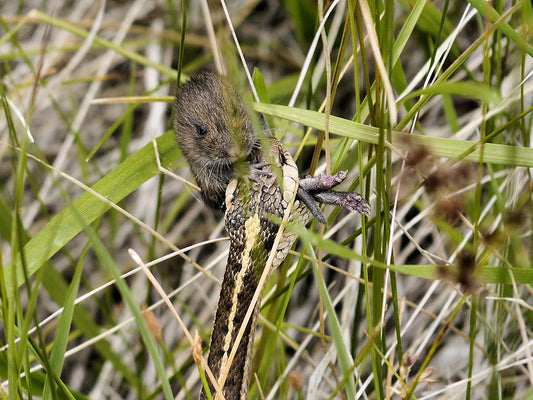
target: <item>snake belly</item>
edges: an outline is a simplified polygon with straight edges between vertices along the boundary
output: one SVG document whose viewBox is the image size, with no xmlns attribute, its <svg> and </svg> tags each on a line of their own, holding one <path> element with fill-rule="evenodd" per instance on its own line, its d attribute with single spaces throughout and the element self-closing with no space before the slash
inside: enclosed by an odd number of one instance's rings
<svg viewBox="0 0 533 400">
<path fill-rule="evenodd" d="M 227 376 L 224 383 L 220 375 L 226 366 L 235 341 L 256 290 L 279 229 L 278 225 L 268 219 L 273 216 L 279 220 L 283 219 L 286 210 L 293 197 L 298 177 L 298 170 L 291 156 L 275 138 L 269 138 L 270 154 L 282 173 L 282 178 L 277 178 L 269 163 L 260 168 L 265 173 L 255 180 L 234 179 L 229 184 L 226 193 L 225 227 L 230 239 L 230 249 L 216 312 L 209 350 L 208 365 L 221 387 L 226 400 L 243 400 L 247 397 L 255 330 L 260 304 L 256 304 L 254 310 L 239 344 Z M 296 238 L 294 234 L 285 230 L 277 247 L 274 261 L 269 273 L 283 262 Z M 297 200 L 293 204 L 289 217 L 289 222 L 307 223 L 311 215 L 304 204 Z M 209 387 L 214 399 L 219 397 L 210 381 Z M 203 387 L 199 399 L 208 399 Z"/>
</svg>

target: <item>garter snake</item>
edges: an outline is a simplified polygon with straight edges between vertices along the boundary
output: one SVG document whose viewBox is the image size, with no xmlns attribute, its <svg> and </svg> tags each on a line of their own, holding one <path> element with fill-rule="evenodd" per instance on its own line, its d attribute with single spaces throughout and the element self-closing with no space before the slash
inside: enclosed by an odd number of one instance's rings
<svg viewBox="0 0 533 400">
<path fill-rule="evenodd" d="M 202 73 L 179 87 L 176 94 L 174 128 L 178 142 L 201 189 L 202 197 L 206 204 L 218 210 L 225 210 L 225 227 L 230 239 L 230 249 L 217 307 L 209 348 L 208 364 L 227 400 L 247 399 L 253 342 L 260 302 L 255 305 L 231 364 L 227 366 L 230 353 L 256 290 L 270 252 L 274 250 L 275 256 L 269 272 L 281 265 L 297 236 L 285 230 L 277 247 L 273 247 L 279 227 L 271 218 L 283 219 L 289 203 L 295 198 L 290 210 L 289 221 L 305 225 L 313 215 L 319 222 L 326 222 L 315 201 L 334 204 L 365 214 L 369 212 L 369 205 L 359 194 L 336 192 L 329 190 L 344 180 L 345 174 L 339 173 L 333 176 L 307 177 L 299 180 L 297 167 L 291 156 L 276 138 L 268 137 L 266 150 L 260 145 L 238 91 L 229 80 L 212 73 Z M 218 398 L 211 381 L 208 386 L 214 398 Z M 236 165 L 244 165 L 245 174 L 239 174 Z M 202 389 L 200 399 L 207 399 L 206 392 Z M 228 370 L 227 377 L 220 373 Z"/>
</svg>

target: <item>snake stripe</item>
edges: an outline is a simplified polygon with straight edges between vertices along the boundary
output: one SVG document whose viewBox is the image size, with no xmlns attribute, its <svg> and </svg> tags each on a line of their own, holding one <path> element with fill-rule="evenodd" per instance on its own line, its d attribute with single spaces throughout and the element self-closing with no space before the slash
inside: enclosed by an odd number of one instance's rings
<svg viewBox="0 0 533 400">
<path fill-rule="evenodd" d="M 225 336 L 223 350 L 224 354 L 221 363 L 221 369 L 227 364 L 233 335 L 235 318 L 239 304 L 239 296 L 242 292 L 244 287 L 244 281 L 246 276 L 252 267 L 252 261 L 251 254 L 254 246 L 256 245 L 260 231 L 260 221 L 258 215 L 254 213 L 254 216 L 245 222 L 245 234 L 246 238 L 241 265 L 242 265 L 240 271 L 238 271 L 233 290 L 232 301 L 232 306 L 228 318 L 228 331 Z M 224 382 L 222 382 L 222 377 L 219 377 L 218 383 L 221 387 Z"/>
</svg>

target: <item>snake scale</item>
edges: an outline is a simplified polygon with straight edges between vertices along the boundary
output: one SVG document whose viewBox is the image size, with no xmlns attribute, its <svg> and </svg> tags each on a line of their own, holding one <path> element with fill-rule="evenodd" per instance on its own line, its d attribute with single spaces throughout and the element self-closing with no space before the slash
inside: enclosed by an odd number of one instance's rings
<svg viewBox="0 0 533 400">
<path fill-rule="evenodd" d="M 254 132 L 253 125 L 236 88 L 228 79 L 212 73 L 202 73 L 179 87 L 176 93 L 174 128 L 178 142 L 200 187 L 203 201 L 211 207 L 225 212 L 225 227 L 230 239 L 230 249 L 216 312 L 209 348 L 208 365 L 222 390 L 225 400 L 247 399 L 254 336 L 259 306 L 259 301 L 255 306 L 231 364 L 227 367 L 229 357 L 274 243 L 279 227 L 271 218 L 283 219 L 288 206 L 294 198 L 288 221 L 305 225 L 313 216 L 320 222 L 326 222 L 315 201 L 336 205 L 368 215 L 370 209 L 367 202 L 358 194 L 330 191 L 346 177 L 344 173 L 328 176 L 298 178 L 298 169 L 291 156 L 278 140 L 267 136 L 265 151 Z M 285 230 L 278 244 L 270 272 L 282 263 L 296 238 L 294 234 Z M 213 398 L 220 398 L 210 381 L 209 388 Z M 202 388 L 200 400 L 208 399 Z M 228 371 L 227 377 L 220 374 L 226 367 Z"/>
</svg>

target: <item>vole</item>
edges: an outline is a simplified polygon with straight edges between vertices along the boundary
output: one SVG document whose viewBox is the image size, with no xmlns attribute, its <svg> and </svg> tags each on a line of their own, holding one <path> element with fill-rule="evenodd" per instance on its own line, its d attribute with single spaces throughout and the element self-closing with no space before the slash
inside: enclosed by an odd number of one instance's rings
<svg viewBox="0 0 533 400">
<path fill-rule="evenodd" d="M 234 175 L 234 164 L 238 161 L 244 161 L 252 164 L 259 163 L 262 158 L 261 146 L 254 132 L 252 122 L 246 111 L 240 95 L 233 84 L 228 80 L 213 73 L 202 73 L 191 78 L 189 82 L 181 85 L 177 91 L 174 106 L 175 115 L 174 128 L 179 145 L 189 164 L 197 182 L 201 189 L 201 195 L 206 204 L 216 209 L 223 211 L 225 207 L 224 199 L 226 187 Z"/>
</svg>

